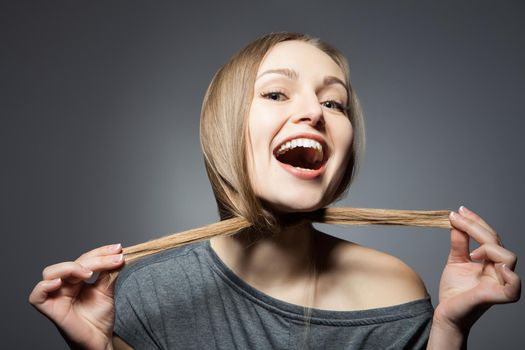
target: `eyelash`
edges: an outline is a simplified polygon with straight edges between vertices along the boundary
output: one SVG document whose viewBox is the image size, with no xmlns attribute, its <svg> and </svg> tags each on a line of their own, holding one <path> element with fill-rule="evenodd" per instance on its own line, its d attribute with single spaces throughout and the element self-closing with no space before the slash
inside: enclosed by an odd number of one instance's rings
<svg viewBox="0 0 525 350">
<path fill-rule="evenodd" d="M 344 105 L 341 103 L 334 100 L 327 100 L 322 102 L 323 105 L 328 102 L 332 103 L 336 106 L 334 107 L 341 112 L 346 113 L 349 109 L 349 107 Z M 279 101 L 281 100 L 276 100 L 270 97 L 272 95 L 287 96 L 281 91 L 276 90 L 274 91 L 264 92 L 260 94 L 262 98 L 270 99 L 275 101 Z M 333 108 L 328 107 L 328 108 L 333 109 Z"/>
</svg>

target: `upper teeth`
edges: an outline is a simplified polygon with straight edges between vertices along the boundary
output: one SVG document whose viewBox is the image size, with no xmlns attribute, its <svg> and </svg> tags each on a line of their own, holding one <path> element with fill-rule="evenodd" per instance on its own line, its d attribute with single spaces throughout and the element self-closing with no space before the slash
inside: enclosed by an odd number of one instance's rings
<svg viewBox="0 0 525 350">
<path fill-rule="evenodd" d="M 298 138 L 289 141 L 281 145 L 278 150 L 276 154 L 276 155 L 280 155 L 286 152 L 291 149 L 298 147 L 305 147 L 312 148 L 316 149 L 319 153 L 320 156 L 319 159 L 323 159 L 323 148 L 321 144 L 317 141 L 311 139 L 303 138 Z"/>
</svg>

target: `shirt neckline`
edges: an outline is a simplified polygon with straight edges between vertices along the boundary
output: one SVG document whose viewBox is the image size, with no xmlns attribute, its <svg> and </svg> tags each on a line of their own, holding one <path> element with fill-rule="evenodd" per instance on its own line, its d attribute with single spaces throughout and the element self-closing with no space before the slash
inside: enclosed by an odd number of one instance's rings
<svg viewBox="0 0 525 350">
<path fill-rule="evenodd" d="M 414 317 L 424 313 L 433 312 L 433 307 L 431 303 L 431 299 L 429 295 L 424 298 L 396 305 L 362 310 L 342 311 L 329 310 L 313 308 L 310 309 L 309 318 L 305 313 L 306 307 L 281 300 L 264 293 L 250 285 L 235 274 L 220 258 L 216 253 L 211 246 L 210 240 L 206 240 L 204 246 L 210 265 L 230 287 L 247 299 L 273 312 L 289 318 L 304 322 L 307 318 L 312 323 L 328 324 L 335 325 L 357 325 L 381 323 L 395 321 L 401 319 Z"/>
</svg>

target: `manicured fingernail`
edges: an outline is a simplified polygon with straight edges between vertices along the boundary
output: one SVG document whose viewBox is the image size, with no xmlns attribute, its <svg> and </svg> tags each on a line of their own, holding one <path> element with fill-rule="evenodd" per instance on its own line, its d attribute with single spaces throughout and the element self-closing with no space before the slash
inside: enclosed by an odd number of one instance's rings
<svg viewBox="0 0 525 350">
<path fill-rule="evenodd" d="M 120 263 L 123 259 L 123 254 L 120 254 L 118 255 L 114 257 L 113 257 L 112 261 L 115 263 Z"/>
<path fill-rule="evenodd" d="M 466 207 L 462 205 L 462 206 L 459 207 L 459 211 L 461 211 L 463 213 L 468 213 L 470 212 Z"/>
<path fill-rule="evenodd" d="M 122 243 L 117 243 L 119 244 L 114 244 L 110 246 L 110 250 L 113 251 L 120 251 L 122 247 L 121 244 Z"/>
<path fill-rule="evenodd" d="M 449 217 L 450 215 L 450 218 L 454 219 L 458 218 L 457 212 L 456 214 L 454 211 L 451 211 Z"/>
</svg>

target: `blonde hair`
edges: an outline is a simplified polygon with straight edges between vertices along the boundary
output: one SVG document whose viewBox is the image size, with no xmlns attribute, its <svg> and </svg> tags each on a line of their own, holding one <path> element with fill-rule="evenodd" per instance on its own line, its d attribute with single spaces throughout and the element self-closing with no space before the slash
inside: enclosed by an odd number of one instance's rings
<svg viewBox="0 0 525 350">
<path fill-rule="evenodd" d="M 205 95 L 202 107 L 200 127 L 201 142 L 206 168 L 217 203 L 221 220 L 234 217 L 242 217 L 261 230 L 268 231 L 279 231 L 280 220 L 272 210 L 257 198 L 250 183 L 246 152 L 246 145 L 248 137 L 247 118 L 253 96 L 254 81 L 261 62 L 272 47 L 281 42 L 293 40 L 306 42 L 316 47 L 331 57 L 341 69 L 346 77 L 349 117 L 354 130 L 349 162 L 343 178 L 332 197 L 334 201 L 344 194 L 357 170 L 358 162 L 363 151 L 364 137 L 363 119 L 358 99 L 350 84 L 348 63 L 343 54 L 323 41 L 300 33 L 279 32 L 265 35 L 257 39 L 235 54 L 214 76 Z"/>
<path fill-rule="evenodd" d="M 246 144 L 248 136 L 247 125 L 247 118 L 253 96 L 254 83 L 260 64 L 270 49 L 279 43 L 294 40 L 309 43 L 329 55 L 344 73 L 347 87 L 348 109 L 347 115 L 351 122 L 354 131 L 347 168 L 332 198 L 332 202 L 344 196 L 356 174 L 364 151 L 365 134 L 362 113 L 358 98 L 350 82 L 350 74 L 348 62 L 341 52 L 324 41 L 301 33 L 275 32 L 258 38 L 232 56 L 230 60 L 217 71 L 210 84 L 203 99 L 200 123 L 200 139 L 204 157 L 205 166 L 217 204 L 221 222 L 171 235 L 124 249 L 126 261 L 130 261 L 177 246 L 222 235 L 234 234 L 251 227 L 263 232 L 277 231 L 282 227 L 298 221 L 307 221 L 334 224 L 351 224 L 366 225 L 371 224 L 402 225 L 436 227 L 450 227 L 448 216 L 449 211 L 420 211 L 350 208 L 326 208 L 308 213 L 294 213 L 281 217 L 256 197 L 248 176 L 248 168 L 246 152 Z"/>
<path fill-rule="evenodd" d="M 209 225 L 170 235 L 151 241 L 124 248 L 125 260 L 128 262 L 175 247 L 224 235 L 233 235 L 249 228 L 261 232 L 278 232 L 282 227 L 307 222 L 335 224 L 368 225 L 372 224 L 387 225 L 400 225 L 449 228 L 448 210 L 435 211 L 394 210 L 362 208 L 323 208 L 312 212 L 287 214 L 281 217 L 256 196 L 250 182 L 247 162 L 246 145 L 248 139 L 247 118 L 253 96 L 254 83 L 260 64 L 269 50 L 277 44 L 285 41 L 296 40 L 311 44 L 330 56 L 342 70 L 346 78 L 348 109 L 347 115 L 353 127 L 353 135 L 348 164 L 338 187 L 329 195 L 332 202 L 344 196 L 356 174 L 363 155 L 365 138 L 363 118 L 358 98 L 350 83 L 349 63 L 340 51 L 323 41 L 300 33 L 278 32 L 265 35 L 255 40 L 237 53 L 215 74 L 206 92 L 202 106 L 200 125 L 200 139 L 204 157 L 205 166 L 217 204 L 221 221 Z M 113 273 L 111 280 L 117 276 Z"/>
<path fill-rule="evenodd" d="M 423 211 L 386 209 L 360 208 L 324 208 L 308 213 L 294 213 L 288 221 L 290 225 L 306 221 L 329 224 L 346 225 L 396 225 L 443 228 L 452 228 L 449 219 L 450 210 Z M 124 248 L 125 260 L 129 262 L 172 248 L 200 241 L 207 240 L 216 236 L 233 235 L 254 225 L 242 217 L 235 217 L 197 228 L 178 233 L 174 233 L 151 241 Z"/>
</svg>

